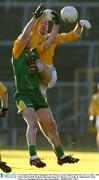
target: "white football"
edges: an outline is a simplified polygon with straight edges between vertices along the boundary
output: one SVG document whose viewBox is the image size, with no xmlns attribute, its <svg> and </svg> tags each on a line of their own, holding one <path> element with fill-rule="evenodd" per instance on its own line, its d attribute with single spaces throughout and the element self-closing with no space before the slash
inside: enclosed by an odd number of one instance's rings
<svg viewBox="0 0 99 180">
<path fill-rule="evenodd" d="M 52 18 L 53 16 L 51 12 L 53 11 L 50 9 L 46 9 L 44 12 L 45 15 L 47 20 L 50 21 L 52 21 Z"/>
<path fill-rule="evenodd" d="M 61 10 L 61 17 L 64 22 L 68 21 L 70 23 L 75 23 L 78 17 L 78 13 L 76 9 L 72 6 L 67 6 L 62 9 Z"/>
</svg>

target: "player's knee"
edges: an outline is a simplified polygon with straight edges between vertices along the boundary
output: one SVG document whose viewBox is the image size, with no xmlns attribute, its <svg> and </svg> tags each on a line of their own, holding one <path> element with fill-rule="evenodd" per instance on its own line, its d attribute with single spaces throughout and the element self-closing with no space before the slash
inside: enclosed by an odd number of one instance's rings
<svg viewBox="0 0 99 180">
<path fill-rule="evenodd" d="M 37 120 L 35 116 L 34 111 L 32 108 L 25 108 L 27 109 L 23 110 L 22 115 L 23 113 L 23 117 L 29 128 L 30 127 L 37 127 L 38 125 Z"/>
<path fill-rule="evenodd" d="M 28 128 L 29 127 L 34 129 L 35 128 L 36 129 L 38 125 L 36 121 L 27 121 Z"/>
</svg>

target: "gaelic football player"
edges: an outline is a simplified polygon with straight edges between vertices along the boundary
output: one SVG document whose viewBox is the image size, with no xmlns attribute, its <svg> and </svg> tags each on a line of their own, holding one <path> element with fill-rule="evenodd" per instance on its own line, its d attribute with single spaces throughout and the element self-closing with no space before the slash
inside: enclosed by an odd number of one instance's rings
<svg viewBox="0 0 99 180">
<path fill-rule="evenodd" d="M 60 141 L 57 129 L 57 126 L 49 106 L 42 95 L 39 87 L 40 79 L 38 71 L 36 65 L 36 60 L 39 59 L 39 47 L 31 49 L 31 33 L 35 23 L 36 22 L 38 18 L 40 18 L 43 13 L 43 8 L 42 3 L 36 10 L 34 13 L 33 17 L 28 23 L 25 27 L 22 33 L 14 43 L 13 49 L 12 52 L 12 61 L 13 69 L 15 80 L 16 91 L 15 94 L 15 98 L 19 113 L 22 113 L 23 118 L 27 124 L 27 128 L 26 135 L 30 158 L 30 165 L 33 165 L 40 168 L 46 166 L 46 163 L 45 163 L 39 158 L 38 157 L 36 149 L 36 133 L 39 123 L 41 127 L 42 125 L 43 133 L 51 144 L 56 155 L 58 164 L 61 165 L 65 163 L 75 163 L 79 161 L 80 160 L 69 155 L 65 155 L 62 147 Z M 49 39 L 46 39 L 46 44 L 44 44 L 44 49 L 46 50 L 53 41 L 55 38 L 58 32 L 59 24 L 59 18 L 56 12 L 53 15 L 53 19 L 55 26 L 54 26 L 51 34 Z"/>
<path fill-rule="evenodd" d="M 0 81 L 0 91 L 1 105 L 0 113 L 0 117 L 6 117 L 8 113 L 8 95 L 7 90 L 4 84 Z M 8 173 L 11 172 L 11 168 L 7 165 L 6 164 L 5 162 L 1 161 L 1 154 L 0 156 L 0 170 L 1 168 L 4 172 Z"/>
</svg>

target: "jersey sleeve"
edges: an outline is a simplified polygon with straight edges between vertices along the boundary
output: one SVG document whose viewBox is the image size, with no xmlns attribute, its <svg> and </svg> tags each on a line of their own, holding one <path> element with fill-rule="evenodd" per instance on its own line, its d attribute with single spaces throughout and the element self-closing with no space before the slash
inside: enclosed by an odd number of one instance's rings
<svg viewBox="0 0 99 180">
<path fill-rule="evenodd" d="M 68 33 L 64 33 L 58 34 L 58 35 L 56 39 L 56 43 L 57 45 L 62 43 L 74 41 L 79 39 L 80 36 L 79 36 L 75 33 L 72 31 Z"/>
<path fill-rule="evenodd" d="M 14 58 L 17 59 L 18 59 L 21 54 L 23 50 L 26 45 L 24 42 L 24 44 L 20 44 L 20 42 L 18 38 L 17 40 L 15 40 L 13 48 L 13 52 L 12 50 Z"/>
</svg>

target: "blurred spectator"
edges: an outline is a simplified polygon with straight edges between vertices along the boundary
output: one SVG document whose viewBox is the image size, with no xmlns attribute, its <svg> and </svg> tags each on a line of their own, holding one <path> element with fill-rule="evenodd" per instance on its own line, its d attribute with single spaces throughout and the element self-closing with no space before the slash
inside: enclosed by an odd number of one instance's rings
<svg viewBox="0 0 99 180">
<path fill-rule="evenodd" d="M 0 81 L 0 91 L 1 103 L 0 116 L 1 117 L 6 117 L 6 116 L 8 112 L 8 95 L 7 90 L 4 84 Z"/>
<path fill-rule="evenodd" d="M 6 117 L 8 113 L 8 95 L 7 90 L 4 84 L 0 81 L 0 91 L 1 105 L 0 113 L 0 117 Z M 11 172 L 11 168 L 8 166 L 7 166 L 5 162 L 1 161 L 1 154 L 0 157 L 0 169 L 4 170 L 2 171 L 6 173 L 7 173 Z"/>
<path fill-rule="evenodd" d="M 97 85 L 97 92 L 93 94 L 89 107 L 88 111 L 89 113 L 89 120 L 92 121 L 96 128 L 97 133 L 96 136 L 96 143 L 98 151 L 99 149 L 99 82 Z"/>
</svg>

